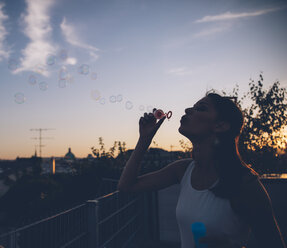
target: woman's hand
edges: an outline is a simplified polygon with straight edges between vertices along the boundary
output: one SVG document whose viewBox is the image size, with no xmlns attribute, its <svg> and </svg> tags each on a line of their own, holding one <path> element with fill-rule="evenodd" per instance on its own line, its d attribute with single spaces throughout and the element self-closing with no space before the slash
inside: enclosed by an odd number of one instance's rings
<svg viewBox="0 0 287 248">
<path fill-rule="evenodd" d="M 163 122 L 166 117 L 164 117 L 157 122 L 157 120 L 154 115 L 153 113 L 144 113 L 144 116 L 140 118 L 139 122 L 139 126 L 140 138 L 152 140 L 157 131 Z M 153 111 L 157 110 L 154 107 Z"/>
<path fill-rule="evenodd" d="M 199 240 L 200 243 L 207 244 L 208 246 L 208 248 L 242 248 L 241 246 L 233 244 L 233 243 L 229 237 L 219 237 L 207 236 L 205 237 L 201 237 Z"/>
</svg>

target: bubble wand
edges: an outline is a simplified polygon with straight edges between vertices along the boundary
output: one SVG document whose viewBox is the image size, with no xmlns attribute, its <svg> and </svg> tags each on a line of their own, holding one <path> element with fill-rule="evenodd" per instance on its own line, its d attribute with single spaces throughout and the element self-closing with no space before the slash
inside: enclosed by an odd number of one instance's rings
<svg viewBox="0 0 287 248">
<path fill-rule="evenodd" d="M 156 119 L 161 119 L 165 116 L 168 118 L 166 119 L 170 119 L 172 115 L 172 111 L 167 111 L 169 112 L 165 113 L 162 111 L 164 110 L 158 109 L 153 112 L 153 113 Z"/>
</svg>

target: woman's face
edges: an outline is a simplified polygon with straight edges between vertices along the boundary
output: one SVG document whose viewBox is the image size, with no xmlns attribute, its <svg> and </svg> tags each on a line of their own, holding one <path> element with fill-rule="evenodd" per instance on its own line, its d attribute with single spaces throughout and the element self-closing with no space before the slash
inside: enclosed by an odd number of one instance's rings
<svg viewBox="0 0 287 248">
<path fill-rule="evenodd" d="M 192 107 L 185 109 L 185 115 L 183 115 L 180 121 L 181 124 L 179 128 L 179 132 L 190 140 L 195 141 L 204 139 L 214 134 L 214 130 L 216 122 L 216 112 L 213 106 L 211 99 L 207 97 L 205 97 L 200 100 Z"/>
</svg>

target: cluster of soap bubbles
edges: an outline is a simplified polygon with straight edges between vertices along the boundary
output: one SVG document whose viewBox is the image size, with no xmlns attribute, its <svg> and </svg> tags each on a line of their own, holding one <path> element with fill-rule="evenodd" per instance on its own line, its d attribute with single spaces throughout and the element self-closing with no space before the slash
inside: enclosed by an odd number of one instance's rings
<svg viewBox="0 0 287 248">
<path fill-rule="evenodd" d="M 124 97 L 120 94 L 116 95 L 118 96 L 114 95 L 111 95 L 109 99 L 111 103 L 122 102 L 123 98 Z"/>
<path fill-rule="evenodd" d="M 37 85 L 41 91 L 47 91 L 48 87 L 48 83 L 45 80 L 41 79 L 41 75 L 44 75 L 50 67 L 52 68 L 58 61 L 61 67 L 58 69 L 58 88 L 65 88 L 68 83 L 73 83 L 73 77 L 69 72 L 66 66 L 63 65 L 61 66 L 61 63 L 67 61 L 69 58 L 67 49 L 61 49 L 57 55 L 48 53 L 42 63 L 36 64 L 32 69 L 33 72 L 29 75 L 27 80 L 29 85 L 33 86 Z M 20 60 L 13 57 L 8 60 L 8 68 L 11 72 L 15 72 L 20 66 Z M 89 65 L 83 64 L 78 68 L 78 72 L 83 75 L 89 75 L 90 71 Z M 26 98 L 22 96 L 25 94 L 21 93 L 17 93 L 15 96 L 15 102 L 19 104 L 24 103 Z M 97 79 L 97 73 L 93 72 L 92 71 L 91 76 L 92 81 Z"/>
<path fill-rule="evenodd" d="M 38 84 L 40 91 L 47 91 L 48 87 L 48 83 L 44 80 L 40 80 L 39 75 L 43 75 L 47 69 L 53 66 L 58 62 L 65 61 L 69 58 L 67 49 L 61 49 L 57 55 L 53 54 L 47 54 L 43 64 L 39 63 L 34 68 L 33 73 L 28 76 L 28 83 L 33 86 Z M 68 70 L 67 67 L 62 65 L 58 70 L 58 88 L 65 88 L 69 83 L 73 82 L 73 77 Z M 91 71 L 89 64 L 81 64 L 80 66 L 76 67 L 76 71 L 81 75 L 88 76 L 93 80 L 97 80 L 98 76 L 96 72 Z M 91 98 L 96 101 L 103 105 L 107 102 L 106 98 L 101 95 L 100 91 L 96 89 L 91 91 Z M 8 69 L 11 71 L 15 71 L 20 67 L 20 63 L 18 59 L 14 58 L 10 58 L 8 61 Z M 110 103 L 119 103 L 124 101 L 124 98 L 122 94 L 115 94 L 107 98 Z M 24 94 L 19 92 L 14 95 L 15 103 L 21 104 L 25 102 L 26 98 Z M 124 103 L 125 109 L 129 110 L 133 109 L 134 105 L 131 101 L 127 100 Z M 140 112 L 145 110 L 145 105 L 140 105 L 139 108 Z M 147 106 L 147 111 L 152 112 L 153 106 Z"/>
<path fill-rule="evenodd" d="M 33 86 L 37 84 L 38 80 L 37 81 L 37 76 L 33 74 L 29 75 L 28 79 L 28 83 Z M 40 90 L 45 91 L 48 89 L 48 83 L 45 81 L 39 81 L 38 85 Z"/>
<path fill-rule="evenodd" d="M 105 98 L 101 96 L 101 94 L 99 90 L 92 90 L 91 93 L 91 98 L 96 101 L 103 105 L 106 103 L 106 99 Z M 112 95 L 109 97 L 109 101 L 112 103 L 121 102 L 123 101 L 123 96 L 120 94 L 116 95 Z M 131 109 L 133 108 L 133 103 L 130 101 L 126 101 L 125 104 L 126 109 L 130 110 Z"/>
<path fill-rule="evenodd" d="M 78 70 L 79 74 L 86 75 L 90 74 L 89 73 L 89 65 L 85 64 L 82 64 L 82 65 L 78 67 Z"/>
</svg>

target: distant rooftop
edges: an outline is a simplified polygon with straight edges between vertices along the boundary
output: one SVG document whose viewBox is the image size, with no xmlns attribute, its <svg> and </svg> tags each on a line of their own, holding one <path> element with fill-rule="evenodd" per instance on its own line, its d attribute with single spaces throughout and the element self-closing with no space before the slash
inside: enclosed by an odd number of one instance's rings
<svg viewBox="0 0 287 248">
<path fill-rule="evenodd" d="M 65 159 L 70 160 L 75 160 L 76 159 L 75 155 L 71 152 L 71 148 L 69 148 L 68 151 L 64 157 Z"/>
</svg>

